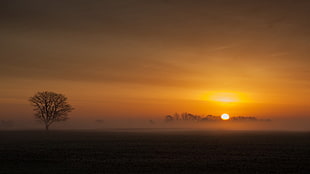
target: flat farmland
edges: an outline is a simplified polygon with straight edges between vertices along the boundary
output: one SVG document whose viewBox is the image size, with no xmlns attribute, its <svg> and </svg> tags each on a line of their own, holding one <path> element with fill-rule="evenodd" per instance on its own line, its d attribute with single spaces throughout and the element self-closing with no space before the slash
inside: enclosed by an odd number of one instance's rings
<svg viewBox="0 0 310 174">
<path fill-rule="evenodd" d="M 43 131 L 0 131 L 0 174 L 29 173 L 70 173 L 74 174 L 79 173 L 309 173 L 310 169 L 310 132 L 281 132 L 203 131 L 171 131 L 119 130 L 112 130 L 108 131 L 51 131 L 47 133 Z"/>
</svg>

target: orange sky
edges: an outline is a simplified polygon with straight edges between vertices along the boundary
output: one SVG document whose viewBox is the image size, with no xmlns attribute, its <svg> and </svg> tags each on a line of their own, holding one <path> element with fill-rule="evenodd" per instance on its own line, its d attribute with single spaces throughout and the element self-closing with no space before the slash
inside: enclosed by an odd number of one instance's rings
<svg viewBox="0 0 310 174">
<path fill-rule="evenodd" d="M 1 47 L 0 57 L 1 61 L 0 70 L 0 120 L 24 118 L 31 118 L 31 108 L 26 99 L 38 91 L 47 90 L 65 94 L 76 109 L 71 115 L 76 117 L 96 119 L 132 117 L 147 118 L 159 118 L 175 112 L 187 112 L 218 115 L 225 112 L 235 115 L 248 115 L 272 118 L 282 117 L 301 118 L 309 118 L 310 112 L 310 61 L 309 57 L 310 35 L 310 23 L 308 19 L 310 2 L 306 1 L 264 1 L 250 2 L 245 0 L 195 1 L 178 0 L 160 1 L 107 1 L 87 3 L 80 1 L 33 1 L 1 1 L 0 43 Z"/>
</svg>

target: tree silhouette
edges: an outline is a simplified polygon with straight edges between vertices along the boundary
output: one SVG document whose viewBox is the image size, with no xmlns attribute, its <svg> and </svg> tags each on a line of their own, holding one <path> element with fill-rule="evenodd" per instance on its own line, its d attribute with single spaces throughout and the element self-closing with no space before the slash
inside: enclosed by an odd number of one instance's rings
<svg viewBox="0 0 310 174">
<path fill-rule="evenodd" d="M 201 121 L 202 119 L 202 117 L 198 115 L 191 114 L 191 113 L 184 112 L 180 114 L 178 113 L 173 114 L 175 115 L 166 115 L 165 118 L 166 122 L 170 122 L 175 120 L 178 121 Z"/>
<path fill-rule="evenodd" d="M 38 92 L 33 96 L 29 98 L 29 100 L 34 108 L 33 110 L 35 113 L 35 118 L 36 118 L 44 123 L 46 131 L 48 130 L 50 125 L 55 122 L 64 121 L 68 119 L 68 113 L 72 111 L 74 109 L 69 103 L 68 105 L 67 98 L 62 94 L 60 94 L 52 92 L 46 91 L 42 91 L 44 92 Z"/>
<path fill-rule="evenodd" d="M 174 117 L 170 115 L 166 115 L 165 117 L 165 121 L 168 122 L 170 122 L 174 120 Z"/>
</svg>

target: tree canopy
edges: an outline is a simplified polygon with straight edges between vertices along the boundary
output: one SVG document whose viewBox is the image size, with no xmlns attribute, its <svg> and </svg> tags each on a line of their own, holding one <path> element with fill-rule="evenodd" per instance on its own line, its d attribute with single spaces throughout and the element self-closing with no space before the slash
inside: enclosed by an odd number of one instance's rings
<svg viewBox="0 0 310 174">
<path fill-rule="evenodd" d="M 55 122 L 64 121 L 68 119 L 68 113 L 72 111 L 74 109 L 67 101 L 67 97 L 66 97 L 62 94 L 56 93 L 54 92 L 45 91 L 41 92 L 38 92 L 33 96 L 28 99 L 31 103 L 33 107 L 35 118 L 43 122 L 45 125 L 46 130 L 48 130 L 50 125 Z"/>
</svg>

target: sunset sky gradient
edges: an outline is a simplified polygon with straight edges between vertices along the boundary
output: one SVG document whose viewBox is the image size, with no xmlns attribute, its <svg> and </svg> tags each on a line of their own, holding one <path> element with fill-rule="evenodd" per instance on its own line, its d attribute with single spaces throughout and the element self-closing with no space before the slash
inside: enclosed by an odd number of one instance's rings
<svg viewBox="0 0 310 174">
<path fill-rule="evenodd" d="M 177 112 L 187 112 L 218 115 L 228 112 L 231 116 L 241 115 L 275 119 L 284 117 L 310 123 L 310 19 L 310 0 L 262 0 L 258 1 L 240 0 L 213 0 L 209 1 L 197 0 L 106 0 L 100 1 L 72 0 L 57 1 L 49 0 L 2 0 L 0 4 L 0 81 L 0 120 L 32 119 L 32 109 L 27 99 L 38 91 L 52 91 L 65 94 L 76 109 L 71 115 L 73 119 L 100 119 L 161 118 L 165 115 Z"/>
</svg>

